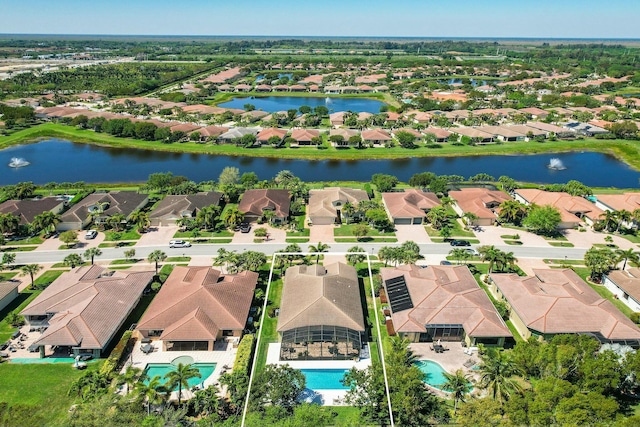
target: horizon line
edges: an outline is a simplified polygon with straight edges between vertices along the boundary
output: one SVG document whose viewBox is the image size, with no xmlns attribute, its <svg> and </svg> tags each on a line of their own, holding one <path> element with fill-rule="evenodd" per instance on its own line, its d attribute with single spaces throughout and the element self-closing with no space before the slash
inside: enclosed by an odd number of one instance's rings
<svg viewBox="0 0 640 427">
<path fill-rule="evenodd" d="M 431 39 L 454 40 L 575 40 L 640 41 L 640 37 L 551 37 L 529 36 L 418 36 L 420 35 L 410 36 L 370 35 L 287 35 L 283 34 L 279 35 L 240 34 L 236 35 L 222 34 L 129 34 L 103 33 L 92 34 L 88 33 L 0 33 L 0 37 L 13 36 L 53 36 L 62 37 L 66 36 L 79 37 L 85 36 L 90 37 L 169 37 L 192 38 L 273 38 L 282 40 L 295 38 L 360 39 L 364 38 L 373 39 Z"/>
</svg>

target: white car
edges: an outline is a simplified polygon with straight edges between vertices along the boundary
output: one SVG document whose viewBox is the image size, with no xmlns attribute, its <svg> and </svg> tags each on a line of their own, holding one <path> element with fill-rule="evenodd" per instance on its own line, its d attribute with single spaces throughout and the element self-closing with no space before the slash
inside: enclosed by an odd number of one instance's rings
<svg viewBox="0 0 640 427">
<path fill-rule="evenodd" d="M 88 230 L 85 234 L 85 239 L 93 239 L 97 237 L 98 233 L 96 230 Z"/>
<path fill-rule="evenodd" d="M 191 243 L 187 241 L 179 240 L 171 240 L 169 243 L 169 247 L 172 248 L 182 248 L 191 247 Z"/>
</svg>

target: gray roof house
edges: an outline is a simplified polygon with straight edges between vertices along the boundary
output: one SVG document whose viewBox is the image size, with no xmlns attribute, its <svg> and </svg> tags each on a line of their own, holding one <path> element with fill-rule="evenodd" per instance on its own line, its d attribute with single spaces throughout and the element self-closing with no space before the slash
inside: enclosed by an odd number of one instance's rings
<svg viewBox="0 0 640 427">
<path fill-rule="evenodd" d="M 360 201 L 369 200 L 366 191 L 358 189 L 335 187 L 323 188 L 325 189 L 310 190 L 308 216 L 312 224 L 324 225 L 328 225 L 336 223 L 341 223 L 345 215 L 342 211 L 345 204 L 349 203 L 355 207 Z"/>
<path fill-rule="evenodd" d="M 107 193 L 93 193 L 81 200 L 62 215 L 61 221 L 56 228 L 61 231 L 68 230 L 79 230 L 90 224 L 92 220 L 92 212 L 102 209 L 102 213 L 95 218 L 96 223 L 102 223 L 111 216 L 117 213 L 123 214 L 127 219 L 132 212 L 145 206 L 148 202 L 148 195 L 139 193 L 132 191 L 114 191 Z"/>
<path fill-rule="evenodd" d="M 170 195 L 165 197 L 150 214 L 149 217 L 152 226 L 169 225 L 175 224 L 179 219 L 186 218 L 195 218 L 200 209 L 213 205 L 217 206 L 222 196 L 222 193 L 216 192 L 199 192 L 199 193 L 187 195 Z"/>
</svg>

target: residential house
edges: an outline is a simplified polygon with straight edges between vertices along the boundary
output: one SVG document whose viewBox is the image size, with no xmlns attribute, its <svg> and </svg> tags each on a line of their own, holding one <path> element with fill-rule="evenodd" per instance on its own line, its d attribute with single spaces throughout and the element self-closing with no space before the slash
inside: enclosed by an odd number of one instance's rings
<svg viewBox="0 0 640 427">
<path fill-rule="evenodd" d="M 278 189 L 252 189 L 244 192 L 241 200 L 238 206 L 238 210 L 244 214 L 244 220 L 247 222 L 254 222 L 261 218 L 265 217 L 265 212 L 270 211 L 274 212 L 271 220 L 275 223 L 285 223 L 289 217 L 290 209 L 290 194 L 288 190 Z"/>
<path fill-rule="evenodd" d="M 200 192 L 195 194 L 183 195 L 168 195 L 161 201 L 158 204 L 149 215 L 152 226 L 175 225 L 178 220 L 185 218 L 195 219 L 199 211 L 205 207 L 218 205 L 223 193 L 213 192 Z"/>
<path fill-rule="evenodd" d="M 332 126 L 336 127 L 338 126 L 342 126 L 344 123 L 344 117 L 346 113 L 347 112 L 340 111 L 342 112 L 337 112 L 329 114 L 329 118 L 331 125 Z"/>
<path fill-rule="evenodd" d="M 362 131 L 361 135 L 362 139 L 365 144 L 382 145 L 386 144 L 392 140 L 392 138 L 389 133 L 385 130 L 381 129 L 368 129 Z"/>
<path fill-rule="evenodd" d="M 249 134 L 256 135 L 258 134 L 260 129 L 256 128 L 236 127 L 230 129 L 226 132 L 218 136 L 218 141 L 225 143 L 233 143 L 241 138 L 245 135 Z"/>
<path fill-rule="evenodd" d="M 343 138 L 343 142 L 336 145 L 343 146 L 349 146 L 349 139 L 353 136 L 359 136 L 360 132 L 353 129 L 348 129 L 340 128 L 338 129 L 331 129 L 329 132 L 329 139 L 330 141 L 332 136 L 340 136 Z"/>
<path fill-rule="evenodd" d="M 437 196 L 433 193 L 424 192 L 416 189 L 407 189 L 402 192 L 390 192 L 382 193 L 383 203 L 388 215 L 392 220 L 394 224 L 422 224 L 427 213 L 435 206 L 440 206 L 440 202 Z"/>
<path fill-rule="evenodd" d="M 448 139 L 451 134 L 451 132 L 441 128 L 432 127 L 428 127 L 423 130 L 423 133 L 425 136 L 429 134 L 433 134 L 435 137 L 435 142 L 439 143 L 443 143 L 448 141 Z"/>
<path fill-rule="evenodd" d="M 485 131 L 481 128 L 467 127 L 460 127 L 455 129 L 455 133 L 459 134 L 459 135 L 468 137 L 480 144 L 484 144 L 493 143 L 495 138 L 493 134 Z"/>
<path fill-rule="evenodd" d="M 584 221 L 591 225 L 598 220 L 604 212 L 595 205 L 582 197 L 576 196 L 572 196 L 564 192 L 549 192 L 537 189 L 516 189 L 514 192 L 515 199 L 527 205 L 534 204 L 541 206 L 552 206 L 558 209 L 561 215 L 561 221 L 557 228 L 562 229 L 568 229 L 577 227 Z"/>
<path fill-rule="evenodd" d="M 143 207 L 148 203 L 149 197 L 147 194 L 142 194 L 132 191 L 114 191 L 107 193 L 93 193 L 84 198 L 74 205 L 61 216 L 61 221 L 55 228 L 60 231 L 83 229 L 93 221 L 98 224 L 106 222 L 108 218 L 116 214 L 121 214 L 126 218 L 130 217 L 131 213 Z"/>
<path fill-rule="evenodd" d="M 237 343 L 246 327 L 253 298 L 258 279 L 258 273 L 245 271 L 233 275 L 223 274 L 218 270 L 206 266 L 198 267 L 176 266 L 138 323 L 135 332 L 137 337 L 159 343 L 163 351 L 213 351 L 216 342 L 233 341 Z"/>
<path fill-rule="evenodd" d="M 298 359 L 307 360 L 352 360 L 359 357 L 361 349 L 366 342 L 364 315 L 361 292 L 355 268 L 343 263 L 334 263 L 326 266 L 318 265 L 299 265 L 288 268 L 285 275 L 279 312 L 277 330 L 281 345 L 280 360 Z"/>
<path fill-rule="evenodd" d="M 575 136 L 574 132 L 568 129 L 562 127 L 547 123 L 541 122 L 528 122 L 525 124 L 529 127 L 541 130 L 545 132 L 547 137 L 550 137 L 552 134 L 559 138 L 564 138 L 571 137 Z"/>
<path fill-rule="evenodd" d="M 320 138 L 320 131 L 313 129 L 294 129 L 291 134 L 291 138 L 292 138 L 296 141 L 297 145 L 310 145 L 314 143 L 314 139 Z"/>
<path fill-rule="evenodd" d="M 16 280 L 17 281 L 8 281 L 0 282 L 0 312 L 6 308 L 15 298 L 17 298 L 19 292 L 18 288 L 21 282 Z"/>
<path fill-rule="evenodd" d="M 476 215 L 477 219 L 472 221 L 470 225 L 481 226 L 489 226 L 494 225 L 497 220 L 497 209 L 502 202 L 513 199 L 509 195 L 501 191 L 484 188 L 462 188 L 461 190 L 451 191 L 447 194 L 456 202 L 453 206 L 454 210 L 461 216 L 468 212 Z"/>
<path fill-rule="evenodd" d="M 275 137 L 279 138 L 279 143 L 283 142 L 289 130 L 277 128 L 267 128 L 260 131 L 257 135 L 257 142 L 262 145 L 269 145 L 269 139 L 275 136 Z"/>
<path fill-rule="evenodd" d="M 571 269 L 564 269 L 533 269 L 534 276 L 523 277 L 516 274 L 490 274 L 490 289 L 496 298 L 502 299 L 508 303 L 512 323 L 525 340 L 532 336 L 542 339 L 549 339 L 558 334 L 579 334 L 593 336 L 602 343 L 617 343 L 640 348 L 640 329 L 610 302 L 602 297 L 586 283 Z"/>
<path fill-rule="evenodd" d="M 54 197 L 43 197 L 45 198 L 18 200 L 8 200 L 0 204 L 0 213 L 6 214 L 10 213 L 19 218 L 20 224 L 27 225 L 32 223 L 35 217 L 45 212 L 52 212 L 57 215 L 63 211 L 66 200 Z"/>
<path fill-rule="evenodd" d="M 341 224 L 344 218 L 348 223 L 350 219 L 343 211 L 344 206 L 348 203 L 355 207 L 362 201 L 369 200 L 367 193 L 363 190 L 344 187 L 330 187 L 322 189 L 310 190 L 308 213 L 309 220 L 314 225 L 329 225 L 334 223 Z"/>
<path fill-rule="evenodd" d="M 626 211 L 632 213 L 640 208 L 640 193 L 628 192 L 621 194 L 600 194 L 596 195 L 595 206 L 604 211 Z M 627 226 L 637 226 L 636 220 Z"/>
<path fill-rule="evenodd" d="M 502 346 L 507 338 L 511 339 L 512 335 L 485 292 L 479 286 L 467 266 L 429 266 L 424 268 L 414 265 L 403 265 L 393 268 L 382 268 L 380 272 L 385 292 L 389 303 L 388 308 L 395 333 L 412 342 L 424 342 L 451 341 L 464 342 L 468 347 L 480 344 Z"/>
<path fill-rule="evenodd" d="M 640 312 L 640 269 L 635 267 L 624 270 L 613 270 L 604 275 L 603 282 L 604 286 L 615 295 L 615 297 L 627 306 L 634 312 Z"/>
<path fill-rule="evenodd" d="M 107 347 L 130 314 L 137 305 L 145 289 L 153 281 L 154 271 L 109 271 L 98 265 L 92 265 L 75 268 L 59 276 L 21 312 L 30 329 L 46 328 L 42 335 L 35 340 L 33 344 L 40 346 L 41 358 L 45 353 L 44 346 L 68 347 L 70 353 L 77 355 L 81 353 L 91 353 L 95 358 L 99 358 Z"/>
<path fill-rule="evenodd" d="M 564 128 L 568 129 L 578 134 L 583 135 L 589 137 L 593 137 L 597 135 L 606 134 L 611 133 L 607 130 L 602 128 L 588 123 L 574 122 L 570 122 L 566 124 L 565 123 Z"/>
<path fill-rule="evenodd" d="M 502 141 L 507 141 L 511 142 L 520 141 L 526 141 L 526 134 L 521 133 L 509 127 L 501 126 L 482 126 L 481 129 L 483 132 L 487 132 L 492 134 L 495 139 Z"/>
</svg>

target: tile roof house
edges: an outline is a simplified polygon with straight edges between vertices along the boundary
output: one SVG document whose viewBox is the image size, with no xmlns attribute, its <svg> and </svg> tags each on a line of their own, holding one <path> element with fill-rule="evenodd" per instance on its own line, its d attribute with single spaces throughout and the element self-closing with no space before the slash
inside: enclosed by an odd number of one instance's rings
<svg viewBox="0 0 640 427">
<path fill-rule="evenodd" d="M 313 225 L 328 225 L 336 223 L 341 224 L 344 217 L 348 223 L 348 218 L 342 211 L 345 204 L 349 203 L 355 207 L 361 201 L 370 199 L 365 191 L 358 189 L 334 187 L 330 187 L 322 189 L 310 190 L 309 195 L 308 217 Z"/>
<path fill-rule="evenodd" d="M 20 224 L 26 225 L 31 223 L 36 216 L 48 211 L 58 214 L 63 210 L 65 204 L 64 200 L 53 197 L 47 197 L 39 199 L 8 200 L 0 204 L 0 212 L 5 214 L 10 213 L 14 215 L 20 219 Z"/>
<path fill-rule="evenodd" d="M 597 199 L 595 203 L 596 207 L 597 207 L 604 211 L 620 211 L 624 210 L 633 213 L 635 210 L 640 209 L 640 193 L 628 192 L 621 194 L 598 194 L 596 197 Z M 0 211 L 2 210 L 0 204 Z"/>
<path fill-rule="evenodd" d="M 414 189 L 407 189 L 403 192 L 390 192 L 382 193 L 383 204 L 389 216 L 394 224 L 422 224 L 427 212 L 436 206 L 440 206 L 440 202 L 437 196 L 433 193 L 429 193 Z"/>
<path fill-rule="evenodd" d="M 63 346 L 70 347 L 74 354 L 91 352 L 97 359 L 112 340 L 129 315 L 137 305 L 144 290 L 151 282 L 154 275 L 154 271 L 108 271 L 103 267 L 96 265 L 75 268 L 62 274 L 39 295 L 20 313 L 32 329 L 46 327 L 42 335 L 33 343 L 42 346 Z M 45 354 L 41 346 L 41 355 Z"/>
<path fill-rule="evenodd" d="M 332 126 L 342 126 L 344 123 L 344 116 L 346 113 L 342 111 L 338 112 L 332 113 L 329 115 L 329 119 Z"/>
<path fill-rule="evenodd" d="M 604 286 L 612 292 L 617 298 L 619 300 L 635 312 L 640 312 L 640 269 L 634 267 L 627 270 L 613 270 L 606 274 L 605 275 L 603 281 Z"/>
<path fill-rule="evenodd" d="M 281 343 L 281 359 L 352 359 L 359 356 L 364 339 L 365 325 L 360 289 L 355 268 L 343 263 L 334 263 L 326 266 L 318 265 L 297 265 L 287 269 L 284 281 L 277 328 Z"/>
<path fill-rule="evenodd" d="M 368 129 L 362 131 L 361 135 L 363 142 L 370 144 L 375 144 L 382 145 L 391 140 L 392 138 L 386 130 L 378 129 Z"/>
<path fill-rule="evenodd" d="M 274 136 L 278 138 L 282 142 L 285 138 L 289 130 L 277 128 L 267 128 L 260 131 L 257 135 L 257 142 L 263 145 L 269 145 L 269 139 Z"/>
<path fill-rule="evenodd" d="M 503 345 L 505 339 L 512 335 L 485 292 L 480 288 L 467 266 L 430 266 L 423 268 L 413 265 L 403 265 L 395 268 L 382 268 L 380 272 L 389 304 L 393 327 L 397 333 L 413 342 L 456 341 L 463 341 L 468 345 L 476 345 L 482 343 L 488 345 Z"/>
<path fill-rule="evenodd" d="M 256 128 L 235 127 L 230 129 L 226 132 L 218 136 L 218 140 L 224 143 L 231 143 L 247 134 L 257 135 L 260 129 Z"/>
<path fill-rule="evenodd" d="M 451 132 L 441 128 L 432 127 L 428 127 L 423 130 L 424 135 L 432 134 L 436 137 L 436 142 L 447 142 L 448 139 L 451 134 Z"/>
<path fill-rule="evenodd" d="M 456 202 L 453 207 L 456 212 L 460 215 L 464 215 L 464 213 L 469 212 L 477 215 L 478 219 L 473 221 L 471 225 L 484 226 L 494 225 L 497 219 L 496 209 L 502 202 L 513 199 L 509 195 L 501 191 L 482 188 L 462 188 L 461 190 L 448 192 L 449 197 L 453 198 Z"/>
<path fill-rule="evenodd" d="M 215 192 L 199 192 L 199 193 L 187 195 L 168 195 L 150 212 L 149 217 L 152 226 L 169 225 L 175 225 L 178 220 L 184 218 L 195 218 L 197 214 L 201 209 L 212 205 L 218 206 L 223 193 Z"/>
<path fill-rule="evenodd" d="M 274 211 L 274 216 L 272 221 L 276 223 L 282 223 L 286 222 L 290 211 L 290 194 L 288 190 L 280 189 L 252 189 L 244 192 L 237 209 L 244 214 L 244 220 L 247 222 L 253 222 L 264 216 L 265 211 Z"/>
<path fill-rule="evenodd" d="M 353 136 L 357 136 L 360 134 L 358 130 L 350 129 L 338 128 L 340 129 L 331 129 L 329 132 L 329 140 L 333 136 L 342 136 L 343 142 L 335 144 L 341 146 L 349 146 L 349 139 Z"/>
<path fill-rule="evenodd" d="M 294 129 L 291 134 L 291 138 L 295 140 L 298 145 L 310 145 L 315 138 L 319 138 L 320 134 L 319 130 L 309 129 Z"/>
<path fill-rule="evenodd" d="M 0 312 L 12 302 L 18 295 L 18 288 L 21 282 L 17 281 L 5 281 L 0 283 Z"/>
<path fill-rule="evenodd" d="M 122 214 L 126 219 L 134 211 L 143 207 L 148 203 L 148 195 L 139 193 L 132 191 L 114 191 L 107 193 L 93 193 L 84 198 L 74 205 L 61 216 L 61 221 L 55 228 L 60 231 L 69 230 L 79 230 L 90 224 L 93 219 L 97 223 L 101 223 L 105 221 L 114 214 Z M 102 213 L 92 219 L 92 212 L 102 209 Z"/>
<path fill-rule="evenodd" d="M 595 337 L 602 343 L 618 343 L 640 348 L 640 329 L 610 302 L 602 297 L 586 283 L 572 269 L 533 269 L 534 276 L 522 277 L 515 274 L 490 274 L 490 289 L 496 296 L 505 300 L 510 306 L 510 318 L 516 328 L 525 339 L 534 336 L 544 340 L 558 334 L 587 334 Z"/>
<path fill-rule="evenodd" d="M 516 189 L 514 192 L 515 199 L 528 205 L 533 204 L 540 206 L 550 205 L 556 208 L 560 211 L 561 217 L 561 221 L 557 228 L 561 229 L 576 228 L 585 220 L 587 223 L 592 224 L 599 219 L 604 212 L 593 203 L 579 196 L 572 196 L 564 192 L 549 192 L 537 189 Z"/>
<path fill-rule="evenodd" d="M 188 351 L 193 350 L 212 351 L 216 341 L 240 338 L 246 325 L 259 274 L 247 270 L 234 275 L 224 275 L 218 270 L 208 267 L 194 267 L 176 266 L 138 323 L 136 329 L 136 334 L 140 337 L 161 341 L 163 351 Z"/>
</svg>

